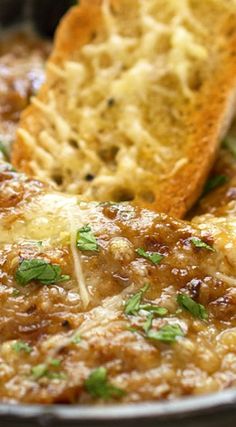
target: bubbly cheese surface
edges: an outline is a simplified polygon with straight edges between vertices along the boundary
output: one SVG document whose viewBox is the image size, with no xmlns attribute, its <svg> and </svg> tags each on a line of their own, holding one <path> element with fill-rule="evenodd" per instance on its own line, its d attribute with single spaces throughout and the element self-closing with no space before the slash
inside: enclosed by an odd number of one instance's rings
<svg viewBox="0 0 236 427">
<path fill-rule="evenodd" d="M 186 124 L 181 117 L 182 105 L 194 103 L 195 87 L 203 72 L 213 52 L 206 22 L 197 13 L 197 9 L 190 0 L 161 2 L 140 0 L 126 9 L 124 1 L 121 12 L 112 6 L 110 1 L 104 0 L 98 13 L 101 24 L 96 34 L 67 60 L 60 64 L 48 63 L 48 77 L 56 83 L 49 89 L 46 99 L 34 98 L 32 102 L 41 116 L 41 127 L 35 136 L 26 129 L 19 129 L 19 135 L 33 152 L 29 165 L 38 177 L 55 183 L 61 189 L 73 193 L 81 194 L 85 200 L 131 200 L 137 196 L 152 202 L 155 196 L 151 183 L 159 183 L 173 176 L 188 163 L 188 156 L 184 148 L 187 131 Z M 130 16 L 125 17 L 125 9 L 129 11 Z M 219 1 L 213 0 L 214 8 Z"/>
<path fill-rule="evenodd" d="M 88 393 L 85 382 L 96 368 L 102 367 L 106 369 L 110 382 L 125 391 L 124 395 L 108 399 L 124 403 L 177 398 L 183 396 L 201 394 L 220 390 L 236 384 L 235 359 L 235 282 L 235 203 L 231 205 L 228 217 L 207 215 L 196 218 L 190 223 L 179 221 L 165 215 L 134 207 L 129 204 L 95 203 L 79 203 L 77 197 L 64 195 L 45 188 L 41 183 L 29 179 L 10 170 L 6 165 L 5 170 L 0 172 L 0 321 L 1 329 L 0 352 L 0 400 L 11 403 L 80 403 L 105 403 L 106 401 Z M 38 280 L 31 280 L 23 287 L 17 280 L 16 273 L 23 260 L 33 260 L 38 258 L 59 266 L 68 279 L 54 283 L 42 283 Z M 79 227 L 89 224 L 97 240 L 99 251 L 80 250 L 76 245 L 76 234 Z M 151 339 L 145 332 L 148 320 L 153 333 L 159 333 L 165 326 L 180 328 L 181 334 L 172 343 Z M 178 305 L 177 297 L 180 293 L 192 298 L 192 304 L 201 304 L 201 308 L 207 316 L 202 319 Z M 145 283 L 149 284 L 142 298 L 145 305 L 131 315 L 126 312 L 126 304 L 144 288 Z M 144 247 L 148 253 L 157 252 L 163 255 L 160 263 L 154 263 L 136 251 Z M 154 315 L 150 325 L 150 312 L 146 310 L 150 307 L 165 308 L 163 316 Z M 193 243 L 193 238 L 201 239 L 205 246 L 197 247 Z"/>
</svg>

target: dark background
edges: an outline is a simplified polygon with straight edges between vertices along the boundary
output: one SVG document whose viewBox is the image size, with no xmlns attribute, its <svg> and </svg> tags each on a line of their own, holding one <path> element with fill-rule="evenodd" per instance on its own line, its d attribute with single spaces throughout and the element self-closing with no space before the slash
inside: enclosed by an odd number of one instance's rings
<svg viewBox="0 0 236 427">
<path fill-rule="evenodd" d="M 77 2 L 74 0 L 0 0 L 0 25 L 3 27 L 7 27 L 23 20 L 33 21 L 36 30 L 42 35 L 46 37 L 52 37 L 56 27 L 60 19 L 69 7 Z"/>
</svg>

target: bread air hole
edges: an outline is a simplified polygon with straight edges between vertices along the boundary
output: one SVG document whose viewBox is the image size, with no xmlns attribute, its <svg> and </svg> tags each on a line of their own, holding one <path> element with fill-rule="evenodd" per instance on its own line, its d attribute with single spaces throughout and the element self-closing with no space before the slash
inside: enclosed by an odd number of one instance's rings
<svg viewBox="0 0 236 427">
<path fill-rule="evenodd" d="M 121 202 L 130 201 L 134 200 L 135 196 L 134 192 L 130 189 L 124 188 L 117 188 L 113 193 L 111 197 L 111 200 L 115 202 Z"/>
<path fill-rule="evenodd" d="M 63 182 L 63 176 L 59 173 L 54 173 L 51 177 L 51 179 L 55 182 L 57 186 L 62 186 Z"/>
<path fill-rule="evenodd" d="M 77 141 L 73 139 L 69 139 L 68 142 L 72 148 L 78 149 L 79 147 Z"/>
<path fill-rule="evenodd" d="M 106 163 L 114 163 L 115 161 L 115 159 L 119 151 L 119 147 L 114 145 L 112 146 L 107 148 L 101 149 L 98 153 L 99 157 Z"/>
</svg>

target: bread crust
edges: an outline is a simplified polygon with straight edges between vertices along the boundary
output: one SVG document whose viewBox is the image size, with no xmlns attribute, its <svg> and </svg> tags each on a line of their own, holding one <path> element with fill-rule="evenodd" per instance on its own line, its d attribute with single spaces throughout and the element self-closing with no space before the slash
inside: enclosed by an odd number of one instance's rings
<svg viewBox="0 0 236 427">
<path fill-rule="evenodd" d="M 186 128 L 191 129 L 184 144 L 182 156 L 187 157 L 187 164 L 183 165 L 175 174 L 167 179 L 160 181 L 153 175 L 153 181 L 149 183 L 155 194 L 155 201 L 150 202 L 138 197 L 134 197 L 134 202 L 142 206 L 173 215 L 177 217 L 183 217 L 200 195 L 206 179 L 215 159 L 221 139 L 227 130 L 234 112 L 236 103 L 236 63 L 235 59 L 236 49 L 236 29 L 234 22 L 236 13 L 230 18 L 222 19 L 222 30 L 225 40 L 218 58 L 216 69 L 212 72 L 212 76 L 195 94 L 195 108 L 191 108 L 191 102 L 181 106 L 187 117 Z M 56 33 L 54 49 L 49 62 L 62 66 L 68 60 L 76 60 L 76 56 L 81 47 L 88 43 L 92 34 L 100 31 L 102 24 L 101 8 L 102 0 L 95 0 L 91 2 L 83 0 L 80 7 L 73 7 L 63 19 Z M 12 160 L 15 167 L 29 174 L 34 174 L 31 165 L 32 150 L 27 144 L 19 132 L 13 151 Z M 30 133 L 37 136 L 42 128 L 41 111 L 34 105 L 30 105 L 21 116 L 20 128 L 26 130 Z M 52 74 L 48 71 L 46 81 L 36 98 L 42 100 L 47 99 L 47 93 L 54 83 Z M 110 1 L 114 7 L 119 6 L 120 1 Z"/>
</svg>

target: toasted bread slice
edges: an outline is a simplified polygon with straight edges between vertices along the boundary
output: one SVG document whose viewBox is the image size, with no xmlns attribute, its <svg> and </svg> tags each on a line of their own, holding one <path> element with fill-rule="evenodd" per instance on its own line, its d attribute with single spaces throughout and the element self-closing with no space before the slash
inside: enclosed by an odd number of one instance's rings
<svg viewBox="0 0 236 427">
<path fill-rule="evenodd" d="M 13 162 L 16 167 L 56 186 L 60 190 L 81 195 L 83 200 L 112 201 L 133 200 L 140 205 L 182 217 L 198 197 L 214 160 L 218 145 L 228 126 L 234 109 L 236 88 L 236 6 L 234 1 L 208 0 L 203 1 L 193 0 L 83 0 L 80 6 L 72 8 L 62 22 L 57 31 L 54 50 L 48 63 L 46 83 L 23 114 L 13 152 Z"/>
</svg>

